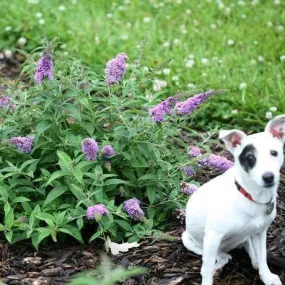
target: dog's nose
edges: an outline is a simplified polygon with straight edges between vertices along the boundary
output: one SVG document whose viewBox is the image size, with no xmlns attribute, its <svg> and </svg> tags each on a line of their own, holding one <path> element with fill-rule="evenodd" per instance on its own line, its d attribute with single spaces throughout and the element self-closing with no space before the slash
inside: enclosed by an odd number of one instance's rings
<svg viewBox="0 0 285 285">
<path fill-rule="evenodd" d="M 262 178 L 266 184 L 272 184 L 274 179 L 274 174 L 271 172 L 267 172 L 263 174 Z"/>
</svg>

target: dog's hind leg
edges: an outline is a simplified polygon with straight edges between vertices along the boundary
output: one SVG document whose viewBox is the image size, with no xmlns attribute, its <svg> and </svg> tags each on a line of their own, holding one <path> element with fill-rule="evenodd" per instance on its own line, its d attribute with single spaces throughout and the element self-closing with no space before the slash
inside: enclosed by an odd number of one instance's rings
<svg viewBox="0 0 285 285">
<path fill-rule="evenodd" d="M 256 269 L 258 270 L 258 263 L 257 258 L 252 242 L 251 238 L 247 238 L 249 239 L 247 240 L 243 243 L 244 250 L 245 249 L 249 256 L 251 260 L 252 266 Z"/>
<path fill-rule="evenodd" d="M 195 254 L 202 255 L 203 252 L 202 247 L 200 247 L 192 240 L 187 231 L 184 231 L 182 235 L 182 241 L 184 246 L 190 251 L 194 252 Z"/>
<path fill-rule="evenodd" d="M 215 270 L 217 271 L 221 269 L 228 263 L 231 258 L 232 258 L 230 254 L 223 252 L 219 252 L 217 255 L 216 263 L 215 266 Z"/>
</svg>

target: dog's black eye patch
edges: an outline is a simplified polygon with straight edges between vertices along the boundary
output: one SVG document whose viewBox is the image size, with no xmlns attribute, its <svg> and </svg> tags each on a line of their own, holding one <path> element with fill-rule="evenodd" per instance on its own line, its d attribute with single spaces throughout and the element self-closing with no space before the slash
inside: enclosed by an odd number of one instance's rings
<svg viewBox="0 0 285 285">
<path fill-rule="evenodd" d="M 244 170 L 247 172 L 255 166 L 256 162 L 256 151 L 255 147 L 251 144 L 248 144 L 243 150 L 239 157 L 239 161 Z"/>
<path fill-rule="evenodd" d="M 278 157 L 276 156 L 278 156 L 278 152 L 274 150 L 270 150 L 272 151 L 270 152 L 272 156 Z"/>
</svg>

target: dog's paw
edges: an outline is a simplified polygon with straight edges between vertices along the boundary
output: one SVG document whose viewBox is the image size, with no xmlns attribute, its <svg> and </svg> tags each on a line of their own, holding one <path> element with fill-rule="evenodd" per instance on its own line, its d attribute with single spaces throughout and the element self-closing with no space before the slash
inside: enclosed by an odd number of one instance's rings
<svg viewBox="0 0 285 285">
<path fill-rule="evenodd" d="M 252 260 L 251 262 L 254 269 L 258 270 L 259 268 L 257 260 Z"/>
<path fill-rule="evenodd" d="M 261 278 L 265 285 L 282 285 L 282 283 L 278 275 L 272 274 L 271 274 L 267 276 L 264 276 Z"/>
</svg>

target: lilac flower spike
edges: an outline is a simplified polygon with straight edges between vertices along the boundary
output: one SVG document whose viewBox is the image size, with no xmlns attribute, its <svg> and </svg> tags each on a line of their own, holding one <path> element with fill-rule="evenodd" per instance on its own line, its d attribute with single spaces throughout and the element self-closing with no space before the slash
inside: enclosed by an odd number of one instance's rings
<svg viewBox="0 0 285 285">
<path fill-rule="evenodd" d="M 131 218 L 132 219 L 136 221 L 142 220 L 144 216 L 145 215 L 143 211 L 140 207 L 140 202 L 138 199 L 134 198 L 131 199 L 127 200 L 126 200 L 123 205 L 125 210 Z"/>
<path fill-rule="evenodd" d="M 190 177 L 191 176 L 195 175 L 195 169 L 194 171 L 193 167 L 189 166 L 185 166 L 183 169 L 186 176 Z"/>
<path fill-rule="evenodd" d="M 198 108 L 202 103 L 203 103 L 209 98 L 214 95 L 218 94 L 219 92 L 213 90 L 209 90 L 209 91 L 195 95 L 195 96 L 189 98 L 185 101 L 176 103 L 175 108 L 177 114 L 180 115 L 188 115 Z"/>
<path fill-rule="evenodd" d="M 90 138 L 87 138 L 82 141 L 82 152 L 84 153 L 87 160 L 95 160 L 97 159 L 97 155 L 99 151 L 99 149 L 98 145 L 96 141 Z"/>
<path fill-rule="evenodd" d="M 18 150 L 21 151 L 25 153 L 30 153 L 32 148 L 33 140 L 34 142 L 34 137 L 30 136 L 31 137 L 14 137 L 10 139 L 9 138 L 9 143 L 14 146 L 17 147 Z"/>
<path fill-rule="evenodd" d="M 208 167 L 212 168 L 216 168 L 221 171 L 225 171 L 232 167 L 234 163 L 226 158 L 217 155 L 211 154 L 209 157 L 203 158 L 198 161 L 198 166 L 202 168 Z"/>
<path fill-rule="evenodd" d="M 96 204 L 98 205 L 91 206 L 87 208 L 87 218 L 90 219 L 95 219 L 97 215 L 98 216 L 103 216 L 108 214 L 109 212 L 103 204 Z"/>
<path fill-rule="evenodd" d="M 124 53 L 120 53 L 114 58 L 108 61 L 106 65 L 105 72 L 105 76 L 106 84 L 109 86 L 117 83 L 123 78 L 126 71 L 126 59 L 128 58 L 126 54 Z"/>
<path fill-rule="evenodd" d="M 174 101 L 174 97 L 170 97 L 168 98 L 157 105 L 151 109 L 150 109 L 149 113 L 151 117 L 153 122 L 160 122 L 164 120 L 164 116 L 168 114 L 171 114 L 171 105 Z"/>
<path fill-rule="evenodd" d="M 8 96 L 6 96 L 0 95 L 0 108 L 3 107 L 7 106 L 8 105 L 9 105 L 11 98 Z"/>
<path fill-rule="evenodd" d="M 102 153 L 104 157 L 104 158 L 108 159 L 112 156 L 115 155 L 115 151 L 113 147 L 109 145 L 107 145 L 102 148 Z"/>
<path fill-rule="evenodd" d="M 40 84 L 44 78 L 45 77 L 46 77 L 51 80 L 53 79 L 53 67 L 52 54 L 45 51 L 39 60 L 38 65 L 35 72 L 34 78 L 37 83 Z"/>
<path fill-rule="evenodd" d="M 193 147 L 189 149 L 188 154 L 189 156 L 193 158 L 194 157 L 200 156 L 201 155 L 201 151 L 200 148 L 196 147 Z"/>
<path fill-rule="evenodd" d="M 181 193 L 183 193 L 189 195 L 193 194 L 194 192 L 198 190 L 198 187 L 196 185 L 189 183 L 187 183 L 183 181 L 180 184 L 180 189 Z"/>
</svg>

